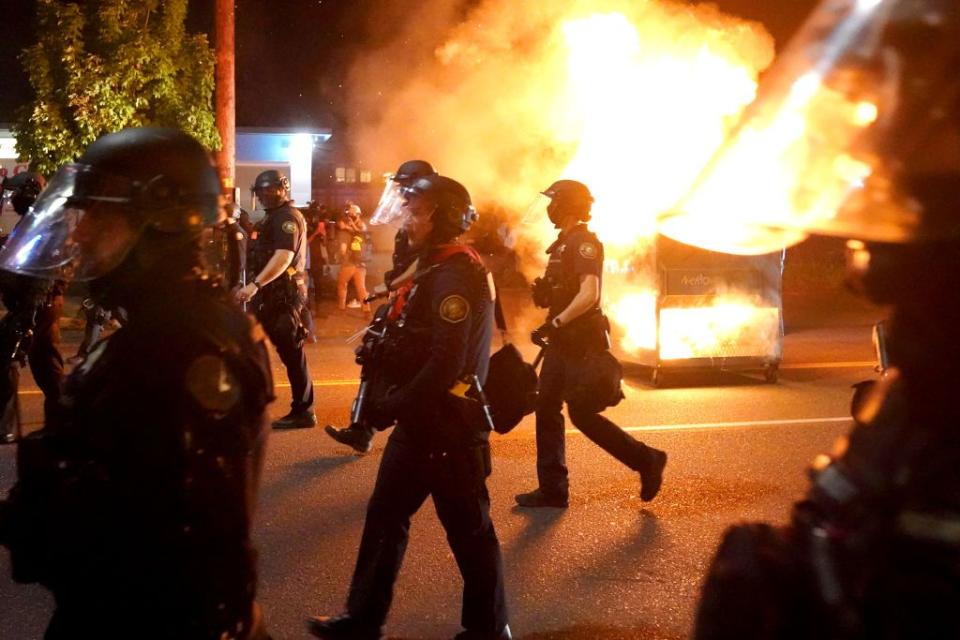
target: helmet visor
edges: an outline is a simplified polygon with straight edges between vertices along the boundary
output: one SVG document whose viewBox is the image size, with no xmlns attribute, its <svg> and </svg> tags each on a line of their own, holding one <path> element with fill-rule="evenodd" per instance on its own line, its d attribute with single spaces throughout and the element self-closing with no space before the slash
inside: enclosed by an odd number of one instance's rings
<svg viewBox="0 0 960 640">
<path fill-rule="evenodd" d="M 377 206 L 370 219 L 370 223 L 375 225 L 382 224 L 388 224 L 397 228 L 401 227 L 407 211 L 404 207 L 405 196 L 402 188 L 400 184 L 392 179 L 388 179 Z"/>
<path fill-rule="evenodd" d="M 11 234 L 0 253 L 0 269 L 38 278 L 71 279 L 81 281 L 95 279 L 114 269 L 122 262 L 141 235 L 144 225 L 131 217 L 124 205 L 131 203 L 132 183 L 127 180 L 99 172 L 86 165 L 73 164 L 62 167 Z"/>
</svg>

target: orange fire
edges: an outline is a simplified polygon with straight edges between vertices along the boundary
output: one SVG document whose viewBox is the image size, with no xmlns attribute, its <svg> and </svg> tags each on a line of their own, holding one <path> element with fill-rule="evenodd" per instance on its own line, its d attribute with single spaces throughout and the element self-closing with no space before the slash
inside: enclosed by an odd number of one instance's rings
<svg viewBox="0 0 960 640">
<path fill-rule="evenodd" d="M 777 333 L 765 329 L 779 324 L 778 309 L 757 308 L 745 298 L 724 297 L 689 308 L 658 308 L 657 275 L 651 262 L 641 258 L 653 249 L 658 216 L 680 199 L 729 134 L 734 120 L 755 97 L 758 73 L 771 59 L 763 48 L 751 59 L 743 56 L 743 48 L 731 46 L 731 30 L 682 21 L 668 11 L 654 21 L 634 21 L 624 14 L 611 11 L 568 20 L 561 26 L 567 49 L 567 82 L 565 101 L 571 106 L 579 135 L 578 150 L 562 175 L 588 184 L 595 197 L 591 226 L 606 246 L 605 308 L 618 329 L 620 348 L 629 353 L 659 350 L 660 360 L 715 356 L 744 334 L 775 341 Z M 721 233 L 725 222 L 718 217 L 702 233 Z M 770 351 L 767 343 L 756 346 L 758 354 Z"/>
<path fill-rule="evenodd" d="M 747 125 L 709 170 L 693 192 L 680 206 L 684 215 L 667 218 L 661 224 L 671 236 L 696 245 L 733 253 L 756 253 L 773 250 L 794 244 L 806 237 L 805 230 L 843 224 L 836 217 L 843 203 L 874 173 L 878 161 L 867 154 L 855 155 L 850 151 L 867 128 L 877 120 L 879 111 L 877 104 L 869 100 L 853 100 L 844 93 L 823 85 L 823 79 L 812 70 L 794 82 L 780 108 L 770 117 Z M 713 234 L 710 221 L 723 220 L 725 228 L 723 234 Z"/>
<path fill-rule="evenodd" d="M 775 344 L 779 331 L 779 308 L 756 306 L 753 301 L 736 297 L 728 298 L 724 297 L 713 301 L 712 305 L 705 307 L 663 308 L 660 312 L 660 359 L 665 361 L 701 357 L 721 358 L 725 357 L 754 356 L 768 353 L 770 344 Z M 780 356 L 772 352 L 771 356 Z"/>
</svg>

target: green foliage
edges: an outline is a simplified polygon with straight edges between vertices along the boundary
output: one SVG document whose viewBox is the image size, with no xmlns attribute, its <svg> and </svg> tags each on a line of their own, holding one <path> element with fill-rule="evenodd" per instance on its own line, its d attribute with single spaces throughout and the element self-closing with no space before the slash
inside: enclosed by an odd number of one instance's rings
<svg viewBox="0 0 960 640">
<path fill-rule="evenodd" d="M 177 126 L 195 137 L 210 150 L 221 146 L 212 107 L 215 57 L 204 34 L 186 34 L 185 23 L 188 0 L 90 0 L 80 3 L 38 0 L 38 42 L 21 53 L 21 61 L 27 71 L 35 99 L 20 110 L 13 128 L 20 157 L 31 162 L 31 168 L 47 175 L 76 158 L 97 137 L 129 126 Z"/>
</svg>

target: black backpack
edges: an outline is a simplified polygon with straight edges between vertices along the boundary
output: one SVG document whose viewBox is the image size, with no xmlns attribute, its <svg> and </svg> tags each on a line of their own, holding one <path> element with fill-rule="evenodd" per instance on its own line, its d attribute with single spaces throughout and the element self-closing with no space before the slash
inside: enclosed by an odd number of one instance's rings
<svg viewBox="0 0 960 640">
<path fill-rule="evenodd" d="M 490 358 L 487 378 L 483 391 L 490 408 L 494 430 L 501 434 L 507 433 L 519 424 L 523 417 L 533 412 L 536 406 L 538 378 L 536 368 L 539 363 L 539 355 L 535 364 L 526 363 L 517 347 L 511 343 L 506 343 Z M 495 304 L 495 312 L 496 324 L 502 335 L 506 335 L 506 325 L 498 295 Z"/>
</svg>

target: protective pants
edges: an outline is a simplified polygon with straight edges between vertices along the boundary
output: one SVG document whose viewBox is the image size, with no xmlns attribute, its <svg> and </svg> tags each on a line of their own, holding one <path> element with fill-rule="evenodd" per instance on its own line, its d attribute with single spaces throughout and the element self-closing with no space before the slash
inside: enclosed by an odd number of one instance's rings
<svg viewBox="0 0 960 640">
<path fill-rule="evenodd" d="M 565 425 L 562 413 L 565 387 L 571 377 L 577 375 L 576 363 L 579 358 L 575 350 L 558 346 L 546 347 L 539 380 L 536 410 L 536 435 L 538 480 L 541 491 L 548 495 L 566 498 L 568 494 L 568 471 L 565 461 Z M 610 420 L 599 414 L 568 403 L 568 410 L 571 421 L 580 431 L 611 455 L 632 470 L 639 471 L 649 458 L 649 449 L 645 444 L 633 438 Z"/>
<path fill-rule="evenodd" d="M 296 413 L 310 410 L 314 403 L 314 391 L 303 347 L 306 333 L 299 310 L 287 305 L 265 306 L 259 310 L 258 317 L 286 369 L 291 387 L 291 412 Z"/>
<path fill-rule="evenodd" d="M 372 625 L 384 625 L 392 599 L 394 584 L 404 557 L 409 535 L 410 519 L 419 509 L 428 496 L 432 496 L 438 517 L 445 530 L 464 582 L 461 625 L 467 629 L 483 633 L 497 633 L 507 624 L 507 617 L 502 560 L 499 544 L 489 512 L 490 503 L 485 481 L 479 478 L 474 482 L 457 481 L 446 471 L 450 466 L 412 444 L 398 441 L 392 434 L 385 448 L 374 491 L 369 503 L 356 566 L 348 598 L 347 611 L 356 618 Z"/>
</svg>

